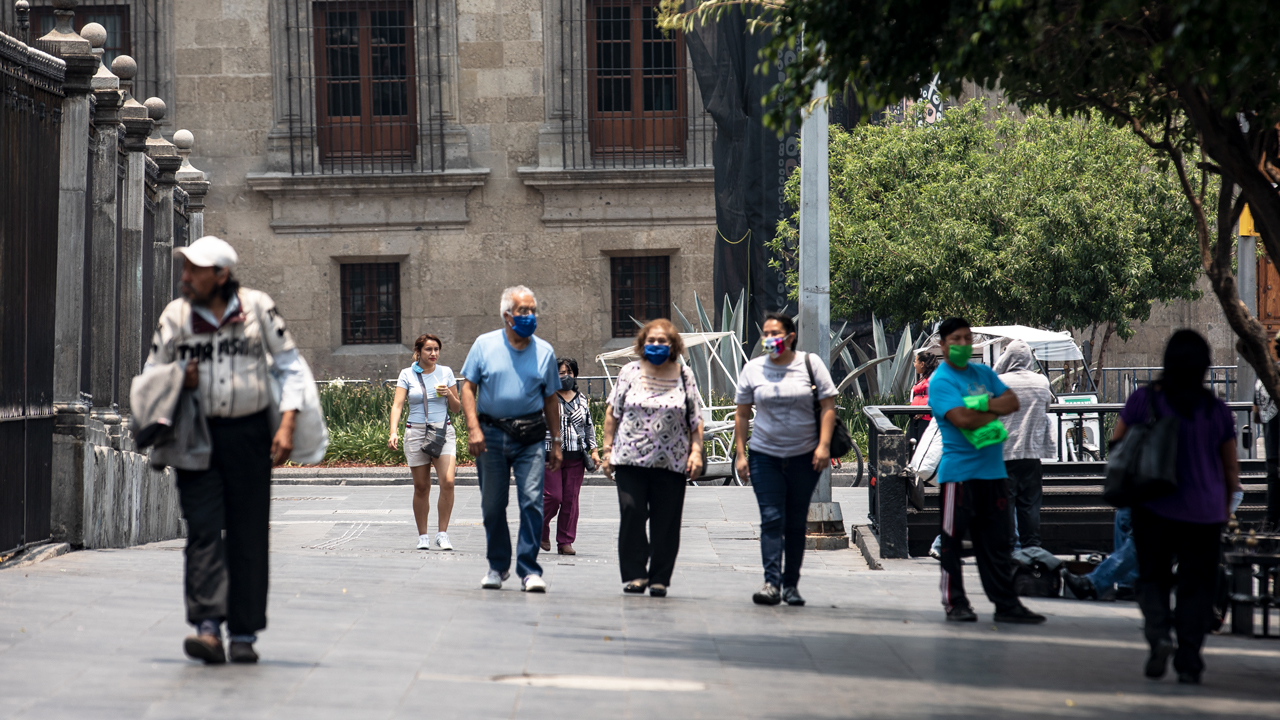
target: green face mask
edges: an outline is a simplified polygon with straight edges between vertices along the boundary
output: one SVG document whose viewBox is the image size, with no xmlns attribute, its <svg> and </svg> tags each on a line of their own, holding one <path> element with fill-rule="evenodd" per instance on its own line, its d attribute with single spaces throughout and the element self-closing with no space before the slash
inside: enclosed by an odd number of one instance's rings
<svg viewBox="0 0 1280 720">
<path fill-rule="evenodd" d="M 955 366 L 962 368 L 966 367 L 972 355 L 972 345 L 950 345 L 948 351 L 948 360 Z"/>
</svg>

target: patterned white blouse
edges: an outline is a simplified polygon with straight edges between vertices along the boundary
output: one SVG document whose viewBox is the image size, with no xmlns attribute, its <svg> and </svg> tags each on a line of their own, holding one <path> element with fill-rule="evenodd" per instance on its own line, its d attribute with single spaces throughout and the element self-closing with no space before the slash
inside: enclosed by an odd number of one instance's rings
<svg viewBox="0 0 1280 720">
<path fill-rule="evenodd" d="M 644 375 L 639 361 L 634 361 L 621 369 L 608 400 L 609 411 L 619 420 L 615 434 L 611 458 L 611 464 L 663 469 L 683 473 L 689 456 L 691 435 L 701 424 L 701 404 L 695 378 L 689 367 L 681 365 L 681 378 L 662 379 Z"/>
</svg>

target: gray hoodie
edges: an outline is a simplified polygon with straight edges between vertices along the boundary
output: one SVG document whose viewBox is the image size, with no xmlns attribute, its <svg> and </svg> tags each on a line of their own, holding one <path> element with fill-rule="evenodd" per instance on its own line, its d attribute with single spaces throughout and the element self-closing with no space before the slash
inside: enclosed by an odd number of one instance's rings
<svg viewBox="0 0 1280 720">
<path fill-rule="evenodd" d="M 1055 445 L 1047 412 L 1048 406 L 1054 401 L 1049 380 L 1034 370 L 1036 364 L 1030 348 L 1024 341 L 1014 340 L 1008 344 L 996 363 L 994 369 L 1000 380 L 1013 390 L 1020 402 L 1020 409 L 1016 412 L 1001 418 L 1010 436 L 1004 443 L 1004 460 L 1050 458 L 1055 456 Z"/>
</svg>

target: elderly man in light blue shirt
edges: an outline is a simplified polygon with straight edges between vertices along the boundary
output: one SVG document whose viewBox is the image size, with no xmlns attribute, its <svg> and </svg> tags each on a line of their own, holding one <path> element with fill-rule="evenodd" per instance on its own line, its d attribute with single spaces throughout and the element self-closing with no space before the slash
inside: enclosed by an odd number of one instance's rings
<svg viewBox="0 0 1280 720">
<path fill-rule="evenodd" d="M 489 568 L 481 587 L 498 590 L 508 577 L 513 554 L 506 514 L 513 470 L 520 509 L 520 523 L 517 540 L 516 567 L 524 592 L 546 592 L 537 558 L 543 522 L 544 467 L 557 470 L 562 457 L 557 390 L 561 387 L 553 346 L 534 335 L 537 324 L 537 301 L 532 291 L 522 285 L 504 290 L 500 308 L 505 327 L 479 336 L 471 347 L 461 373 L 465 380 L 461 398 L 468 429 L 470 453 L 477 458 Z M 551 428 L 551 451 L 545 451 L 546 429 Z"/>
</svg>

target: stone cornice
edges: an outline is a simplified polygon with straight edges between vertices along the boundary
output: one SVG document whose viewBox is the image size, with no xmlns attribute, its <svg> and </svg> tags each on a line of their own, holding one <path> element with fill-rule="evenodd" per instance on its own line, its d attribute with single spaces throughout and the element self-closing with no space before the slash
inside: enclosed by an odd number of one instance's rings
<svg viewBox="0 0 1280 720">
<path fill-rule="evenodd" d="M 0 72 L 16 77 L 43 89 L 61 95 L 63 94 L 62 86 L 66 78 L 67 64 L 61 59 L 25 44 L 10 36 L 0 33 Z"/>
<path fill-rule="evenodd" d="M 279 233 L 320 233 L 399 229 L 409 230 L 434 229 L 457 229 L 469 222 L 466 212 L 466 199 L 471 190 L 484 185 L 490 173 L 489 169 L 467 169 L 430 173 L 343 175 L 294 175 L 276 172 L 247 174 L 246 181 L 251 188 L 268 196 L 272 201 L 272 228 Z"/>
<path fill-rule="evenodd" d="M 523 166 L 516 171 L 523 183 L 542 192 L 544 202 L 542 220 L 547 227 L 584 227 L 617 226 L 642 227 L 664 225 L 713 225 L 715 221 L 714 190 L 714 169 L 709 167 L 679 168 L 554 169 Z"/>
</svg>

